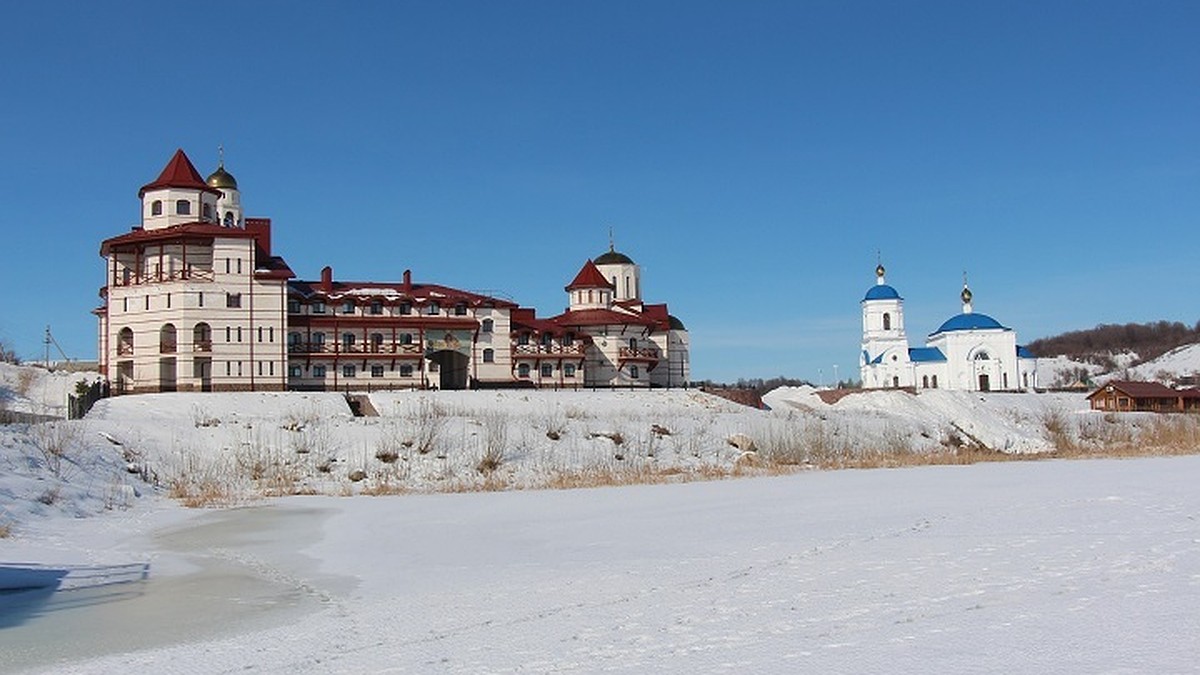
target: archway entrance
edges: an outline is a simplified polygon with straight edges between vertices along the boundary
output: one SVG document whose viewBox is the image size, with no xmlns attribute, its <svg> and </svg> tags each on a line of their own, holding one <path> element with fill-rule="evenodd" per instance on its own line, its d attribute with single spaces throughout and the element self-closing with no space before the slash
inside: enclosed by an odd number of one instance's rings
<svg viewBox="0 0 1200 675">
<path fill-rule="evenodd" d="M 988 374 L 979 374 L 979 390 L 985 392 L 990 391 L 990 379 Z"/>
<path fill-rule="evenodd" d="M 439 389 L 444 390 L 461 390 L 467 388 L 468 370 L 468 359 L 466 355 L 456 351 L 445 350 L 430 353 L 427 357 L 431 363 L 436 364 L 439 377 Z"/>
</svg>

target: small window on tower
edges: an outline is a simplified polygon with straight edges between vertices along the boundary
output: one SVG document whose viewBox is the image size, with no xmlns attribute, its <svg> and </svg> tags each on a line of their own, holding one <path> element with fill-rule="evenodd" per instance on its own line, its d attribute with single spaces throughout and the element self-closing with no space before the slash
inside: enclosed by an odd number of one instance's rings
<svg viewBox="0 0 1200 675">
<path fill-rule="evenodd" d="M 176 211 L 177 215 L 190 215 L 190 202 L 187 200 L 178 200 L 176 203 Z"/>
<path fill-rule="evenodd" d="M 234 221 L 232 212 L 227 211 L 224 216 L 224 227 L 233 227 Z"/>
<path fill-rule="evenodd" d="M 202 209 L 203 219 L 207 221 L 212 219 L 212 210 L 210 204 L 204 203 Z"/>
<path fill-rule="evenodd" d="M 887 313 L 883 313 L 883 330 L 891 330 L 891 316 Z"/>
<path fill-rule="evenodd" d="M 156 200 L 152 202 L 151 209 L 151 216 L 158 216 L 162 215 L 163 211 L 163 205 L 161 200 Z"/>
</svg>

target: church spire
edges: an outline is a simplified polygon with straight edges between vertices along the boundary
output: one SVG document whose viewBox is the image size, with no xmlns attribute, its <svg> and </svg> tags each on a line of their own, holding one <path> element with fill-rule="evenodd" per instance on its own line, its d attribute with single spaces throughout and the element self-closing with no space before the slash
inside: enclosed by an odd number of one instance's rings
<svg viewBox="0 0 1200 675">
<path fill-rule="evenodd" d="M 963 305 L 963 313 L 968 314 L 972 313 L 972 301 L 973 295 L 968 285 L 966 270 L 963 273 L 963 289 L 960 295 Z"/>
</svg>

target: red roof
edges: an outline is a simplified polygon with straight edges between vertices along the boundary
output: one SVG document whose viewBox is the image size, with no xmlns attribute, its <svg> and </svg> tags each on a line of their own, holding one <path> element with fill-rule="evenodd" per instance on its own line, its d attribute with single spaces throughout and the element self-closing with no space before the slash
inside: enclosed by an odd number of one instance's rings
<svg viewBox="0 0 1200 675">
<path fill-rule="evenodd" d="M 565 290 L 569 291 L 581 288 L 602 288 L 615 289 L 612 283 L 605 278 L 603 274 L 591 260 L 588 260 L 570 284 L 565 287 Z"/>
<path fill-rule="evenodd" d="M 658 322 L 654 319 L 641 316 L 628 314 L 607 309 L 586 309 L 570 311 L 550 319 L 559 325 L 572 327 L 581 326 L 630 325 L 656 326 Z"/>
<path fill-rule="evenodd" d="M 512 308 L 517 307 L 516 303 L 502 299 L 436 284 L 426 284 L 414 283 L 406 287 L 403 282 L 375 282 L 331 281 L 329 293 L 322 291 L 320 281 L 299 280 L 290 283 L 290 290 L 306 297 L 316 296 L 331 299 L 342 299 L 379 297 L 397 299 L 402 298 L 418 302 L 437 302 L 444 307 L 463 302 L 473 306 L 480 306 L 490 304 L 498 308 Z"/>
<path fill-rule="evenodd" d="M 220 190 L 208 186 L 182 149 L 178 149 L 156 180 L 143 186 L 139 191 L 139 199 L 148 191 L 165 188 L 176 188 L 195 189 L 217 194 L 221 194 Z"/>
<path fill-rule="evenodd" d="M 106 256 L 110 247 L 123 244 L 146 243 L 183 238 L 245 238 L 256 239 L 255 233 L 239 228 L 228 228 L 211 223 L 196 222 L 176 225 L 169 227 L 149 230 L 138 228 L 128 233 L 107 239 L 102 242 L 100 256 Z"/>
</svg>

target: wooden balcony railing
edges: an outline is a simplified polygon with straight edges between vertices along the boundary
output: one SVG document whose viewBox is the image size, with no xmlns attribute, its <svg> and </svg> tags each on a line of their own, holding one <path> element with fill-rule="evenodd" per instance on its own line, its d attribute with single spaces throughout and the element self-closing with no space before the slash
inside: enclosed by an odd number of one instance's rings
<svg viewBox="0 0 1200 675">
<path fill-rule="evenodd" d="M 624 347 L 619 349 L 619 358 L 626 360 L 659 360 L 659 352 L 657 348 L 650 347 L 634 348 Z"/>
</svg>

